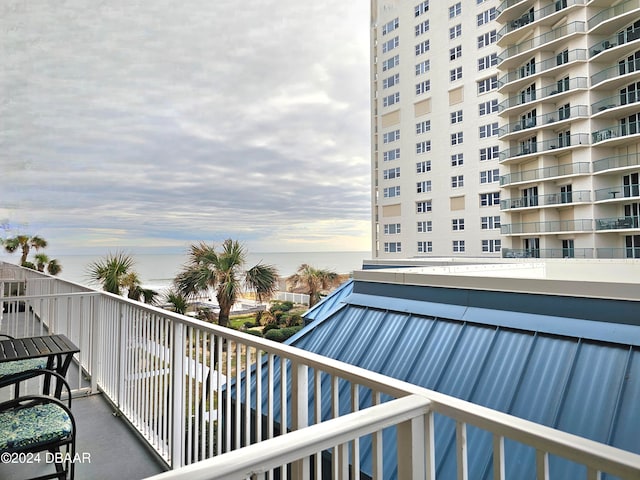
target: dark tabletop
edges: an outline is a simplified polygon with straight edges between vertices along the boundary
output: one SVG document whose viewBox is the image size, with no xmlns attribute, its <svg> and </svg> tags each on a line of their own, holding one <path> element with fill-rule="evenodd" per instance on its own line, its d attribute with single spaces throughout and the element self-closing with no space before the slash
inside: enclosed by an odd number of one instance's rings
<svg viewBox="0 0 640 480">
<path fill-rule="evenodd" d="M 73 354 L 79 352 L 79 348 L 75 345 L 64 335 L 52 335 L 46 336 L 19 338 L 4 340 L 0 340 L 0 362 L 20 360 L 62 354 Z"/>
</svg>

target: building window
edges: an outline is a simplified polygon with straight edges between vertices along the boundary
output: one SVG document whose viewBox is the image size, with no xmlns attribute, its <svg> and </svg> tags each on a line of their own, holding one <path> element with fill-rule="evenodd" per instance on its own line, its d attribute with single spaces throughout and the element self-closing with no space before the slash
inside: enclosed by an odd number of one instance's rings
<svg viewBox="0 0 640 480">
<path fill-rule="evenodd" d="M 464 230 L 464 219 L 460 218 L 461 219 L 452 219 L 452 230 L 455 231 L 459 231 Z"/>
<path fill-rule="evenodd" d="M 415 7 L 414 12 L 416 18 L 422 14 L 423 14 L 429 10 L 429 1 L 427 0 L 428 1 L 423 1 L 416 6 Z"/>
<path fill-rule="evenodd" d="M 385 253 L 392 253 L 401 252 L 401 242 L 385 242 L 384 245 L 384 249 Z"/>
<path fill-rule="evenodd" d="M 497 13 L 495 7 L 490 8 L 490 9 L 483 12 L 477 15 L 477 25 L 480 26 L 489 22 L 495 19 Z"/>
<path fill-rule="evenodd" d="M 482 240 L 482 252 L 488 253 L 495 252 L 500 252 L 501 250 L 501 242 L 500 238 L 495 240 Z"/>
<path fill-rule="evenodd" d="M 418 56 L 427 52 L 430 50 L 430 40 L 425 40 L 415 46 L 415 55 Z"/>
<path fill-rule="evenodd" d="M 398 196 L 400 196 L 400 186 L 396 186 L 392 187 L 388 187 L 383 189 L 384 198 L 390 198 Z"/>
<path fill-rule="evenodd" d="M 417 244 L 417 249 L 418 253 L 431 253 L 432 251 L 432 242 L 430 241 L 418 241 Z"/>
<path fill-rule="evenodd" d="M 428 152 L 431 150 L 431 142 L 432 141 L 428 140 L 426 141 L 418 142 L 416 145 L 416 154 L 420 154 Z"/>
<path fill-rule="evenodd" d="M 451 186 L 452 188 L 456 188 L 463 187 L 464 185 L 464 176 L 462 175 L 451 176 Z"/>
<path fill-rule="evenodd" d="M 465 252 L 465 241 L 463 240 L 454 240 L 453 243 L 453 252 L 456 253 L 460 253 Z"/>
<path fill-rule="evenodd" d="M 416 37 L 421 35 L 429 31 L 429 20 L 426 20 L 415 26 L 415 35 Z"/>
<path fill-rule="evenodd" d="M 491 192 L 493 193 L 488 193 L 480 194 L 480 206 L 484 206 L 499 205 L 500 203 L 500 193 L 498 192 Z"/>
<path fill-rule="evenodd" d="M 400 139 L 400 129 L 392 131 L 391 132 L 383 133 L 383 143 L 390 143 L 396 141 Z"/>
<path fill-rule="evenodd" d="M 391 32 L 399 27 L 399 18 L 395 18 L 395 19 L 389 22 L 382 27 L 382 35 L 386 35 L 386 34 Z"/>
<path fill-rule="evenodd" d="M 383 179 L 387 180 L 397 178 L 401 177 L 400 176 L 400 167 L 396 167 L 396 168 L 387 169 L 383 170 Z"/>
<path fill-rule="evenodd" d="M 396 55 L 392 57 L 382 62 L 382 70 L 385 71 L 389 70 L 399 65 L 399 55 Z"/>
<path fill-rule="evenodd" d="M 432 188 L 432 184 L 431 180 L 426 181 L 417 182 L 416 185 L 416 193 L 426 193 L 431 192 Z"/>
<path fill-rule="evenodd" d="M 462 109 L 454 112 L 451 112 L 450 116 L 451 118 L 451 124 L 462 122 L 463 118 L 463 113 Z"/>
<path fill-rule="evenodd" d="M 462 46 L 460 45 L 457 46 L 450 49 L 450 60 L 454 60 L 462 56 Z"/>
<path fill-rule="evenodd" d="M 430 89 L 430 80 L 426 80 L 417 84 L 416 85 L 416 95 L 420 95 L 425 93 L 429 91 Z"/>
<path fill-rule="evenodd" d="M 492 31 L 486 33 L 479 36 L 478 36 L 477 40 L 477 44 L 478 48 L 482 48 L 491 44 L 495 43 L 497 40 L 497 34 L 496 30 L 492 30 Z"/>
<path fill-rule="evenodd" d="M 489 101 L 485 102 L 479 104 L 479 115 L 482 116 L 490 114 L 498 111 L 498 99 L 494 99 Z"/>
<path fill-rule="evenodd" d="M 499 229 L 501 225 L 500 216 L 485 216 L 481 217 L 481 229 Z"/>
<path fill-rule="evenodd" d="M 450 19 L 460 15 L 461 14 L 462 6 L 461 2 L 457 2 L 457 3 L 449 7 L 449 17 Z"/>
<path fill-rule="evenodd" d="M 451 81 L 455 81 L 462 78 L 462 66 L 461 66 L 450 70 L 450 79 Z"/>
<path fill-rule="evenodd" d="M 477 82 L 478 89 L 478 93 L 485 93 L 492 90 L 497 89 L 498 83 L 497 79 L 497 75 L 490 77 Z"/>
<path fill-rule="evenodd" d="M 416 162 L 416 173 L 420 174 L 421 173 L 426 173 L 430 171 L 431 171 L 431 161 L 430 160 L 426 161 Z"/>
<path fill-rule="evenodd" d="M 400 94 L 401 93 L 397 92 L 396 93 L 386 96 L 383 99 L 383 106 L 385 107 L 393 105 L 400 102 Z"/>
<path fill-rule="evenodd" d="M 462 35 L 462 26 L 463 25 L 459 24 L 454 26 L 449 29 L 449 37 L 450 39 L 454 39 Z"/>
<path fill-rule="evenodd" d="M 485 69 L 489 68 L 495 65 L 497 65 L 498 61 L 497 53 L 493 53 L 489 55 L 478 59 L 478 70 L 481 71 Z"/>
<path fill-rule="evenodd" d="M 451 166 L 455 167 L 456 166 L 462 166 L 464 162 L 463 157 L 463 153 L 457 153 L 459 154 L 455 154 L 451 155 Z"/>
<path fill-rule="evenodd" d="M 399 37 L 397 36 L 387 41 L 382 44 L 382 52 L 385 53 L 394 49 L 398 47 L 399 45 Z"/>
<path fill-rule="evenodd" d="M 426 120 L 415 124 L 417 125 L 416 126 L 416 134 L 422 134 L 427 132 L 431 130 L 431 122 L 430 120 Z"/>
<path fill-rule="evenodd" d="M 481 184 L 498 182 L 499 180 L 499 169 L 494 169 L 490 170 L 482 171 L 480 173 L 480 182 Z"/>
<path fill-rule="evenodd" d="M 430 69 L 430 60 L 426 60 L 415 65 L 415 72 L 416 76 L 427 73 Z"/>
<path fill-rule="evenodd" d="M 396 74 L 387 78 L 383 79 L 383 89 L 386 89 L 392 86 L 399 84 L 399 73 Z"/>
<path fill-rule="evenodd" d="M 431 199 L 426 201 L 416 202 L 416 212 L 419 213 L 427 213 L 432 211 L 432 203 Z"/>
<path fill-rule="evenodd" d="M 383 161 L 390 161 L 395 160 L 400 158 L 400 148 L 396 148 L 388 151 L 383 152 Z"/>
<path fill-rule="evenodd" d="M 499 126 L 498 122 L 495 122 L 490 124 L 481 126 L 479 128 L 479 134 L 480 138 L 485 138 L 493 136 L 497 136 L 499 132 Z"/>
<path fill-rule="evenodd" d="M 458 133 L 451 134 L 450 139 L 451 137 L 451 145 L 455 145 L 462 144 L 463 142 L 463 132 L 456 132 Z"/>
<path fill-rule="evenodd" d="M 499 146 L 490 146 L 492 147 L 481 148 L 480 151 L 480 161 L 490 160 L 491 159 L 498 158 L 499 154 Z"/>
<path fill-rule="evenodd" d="M 384 227 L 384 234 L 391 235 L 400 234 L 401 232 L 401 225 L 400 223 L 396 223 L 394 224 L 385 224 Z"/>
<path fill-rule="evenodd" d="M 420 221 L 418 222 L 417 223 L 417 232 L 420 233 L 425 233 L 432 232 L 432 221 Z"/>
</svg>

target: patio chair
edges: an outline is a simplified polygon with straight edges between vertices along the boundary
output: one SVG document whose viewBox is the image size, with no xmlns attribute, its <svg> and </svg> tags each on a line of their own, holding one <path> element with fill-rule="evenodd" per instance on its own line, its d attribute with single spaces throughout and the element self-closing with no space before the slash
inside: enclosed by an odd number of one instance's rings
<svg viewBox="0 0 640 480">
<path fill-rule="evenodd" d="M 46 396 L 27 396 L 16 398 L 0 404 L 0 455 L 17 455 L 21 458 L 26 454 L 34 454 L 34 458 L 39 458 L 39 463 L 55 463 L 55 472 L 34 477 L 31 480 L 57 479 L 62 480 L 74 480 L 74 465 L 76 428 L 75 421 L 70 409 L 71 399 L 69 386 L 65 381 L 66 387 L 69 391 L 68 405 L 55 398 Z"/>
<path fill-rule="evenodd" d="M 15 385 L 14 396 L 15 398 L 19 397 L 20 391 L 20 383 L 28 378 L 32 378 L 37 371 L 46 369 L 47 365 L 47 357 L 40 358 L 2 362 L 0 364 L 0 388 L 11 385 Z M 0 334 L 0 340 L 2 337 L 12 339 L 11 335 Z"/>
</svg>

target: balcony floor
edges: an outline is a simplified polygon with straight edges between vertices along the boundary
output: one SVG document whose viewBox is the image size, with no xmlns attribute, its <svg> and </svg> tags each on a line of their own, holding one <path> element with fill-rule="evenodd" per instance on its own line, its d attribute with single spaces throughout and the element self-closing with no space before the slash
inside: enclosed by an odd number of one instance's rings
<svg viewBox="0 0 640 480">
<path fill-rule="evenodd" d="M 112 406 L 103 398 L 102 394 L 73 398 L 72 407 L 77 426 L 76 452 L 81 455 L 86 454 L 91 462 L 75 463 L 75 480 L 139 480 L 163 472 L 166 468 L 140 440 L 124 420 L 114 416 Z M 40 464 L 25 465 L 13 464 L 0 464 L 0 479 L 12 479 L 26 478 L 55 471 L 53 465 L 44 463 L 44 458 Z"/>
</svg>

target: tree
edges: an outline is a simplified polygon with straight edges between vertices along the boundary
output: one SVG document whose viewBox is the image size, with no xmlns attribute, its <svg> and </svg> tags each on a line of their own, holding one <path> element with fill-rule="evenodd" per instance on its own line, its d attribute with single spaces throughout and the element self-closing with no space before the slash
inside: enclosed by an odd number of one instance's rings
<svg viewBox="0 0 640 480">
<path fill-rule="evenodd" d="M 176 313 L 185 314 L 188 308 L 188 301 L 183 295 L 179 293 L 174 290 L 169 290 L 165 295 L 164 299 L 167 303 L 171 304 L 171 310 Z"/>
<path fill-rule="evenodd" d="M 114 254 L 109 254 L 104 258 L 94 262 L 87 267 L 89 279 L 96 283 L 100 283 L 104 291 L 120 295 L 124 284 L 124 280 L 127 275 L 132 272 L 132 268 L 134 263 L 133 258 L 129 255 L 122 252 L 117 252 Z"/>
<path fill-rule="evenodd" d="M 121 280 L 121 286 L 127 289 L 127 298 L 150 304 L 155 304 L 157 295 L 159 293 L 151 289 L 143 288 L 138 275 L 136 272 L 128 272 Z"/>
<path fill-rule="evenodd" d="M 278 272 L 274 266 L 259 263 L 247 271 L 243 271 L 246 260 L 246 249 L 237 241 L 228 239 L 223 242 L 221 252 L 216 251 L 215 245 L 208 245 L 203 242 L 190 246 L 189 259 L 182 272 L 177 275 L 175 282 L 177 292 L 187 297 L 206 292 L 210 288 L 215 290 L 219 308 L 218 323 L 223 326 L 229 326 L 229 314 L 232 307 L 245 287 L 255 291 L 257 296 L 263 298 L 274 292 L 277 287 Z"/>
<path fill-rule="evenodd" d="M 332 287 L 338 278 L 338 276 L 335 272 L 325 269 L 318 269 L 306 264 L 301 264 L 296 273 L 288 277 L 287 281 L 292 289 L 302 288 L 309 296 L 309 307 L 315 305 L 320 299 L 320 295 L 322 291 Z"/>
<path fill-rule="evenodd" d="M 19 249 L 21 250 L 21 254 L 20 265 L 23 265 L 27 260 L 31 248 L 34 248 L 36 251 L 47 246 L 47 241 L 38 236 L 19 235 L 4 240 L 5 250 L 9 253 L 13 253 Z"/>
</svg>

